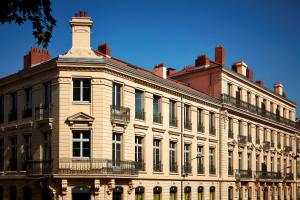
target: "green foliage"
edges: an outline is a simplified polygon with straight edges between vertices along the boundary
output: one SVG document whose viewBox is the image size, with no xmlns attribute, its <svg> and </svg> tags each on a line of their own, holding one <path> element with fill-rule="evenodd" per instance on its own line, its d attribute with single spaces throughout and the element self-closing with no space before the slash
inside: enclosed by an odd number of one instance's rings
<svg viewBox="0 0 300 200">
<path fill-rule="evenodd" d="M 56 20 L 52 17 L 51 12 L 51 4 L 50 0 L 0 0 L 0 24 L 9 23 L 15 23 L 19 25 L 31 20 L 33 30 L 33 34 L 37 41 L 38 45 L 42 45 L 43 47 L 47 47 L 52 36 L 52 31 L 56 24 Z"/>
</svg>

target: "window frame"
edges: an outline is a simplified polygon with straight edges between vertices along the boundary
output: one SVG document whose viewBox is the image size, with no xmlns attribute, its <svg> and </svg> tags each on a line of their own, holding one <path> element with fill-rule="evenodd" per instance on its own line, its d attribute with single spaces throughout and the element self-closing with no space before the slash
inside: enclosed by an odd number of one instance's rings
<svg viewBox="0 0 300 200">
<path fill-rule="evenodd" d="M 73 130 L 72 133 L 73 134 L 72 141 L 72 158 L 75 159 L 90 159 L 91 157 L 91 132 L 87 130 Z M 74 156 L 74 142 L 79 142 L 79 149 L 80 155 L 78 156 Z M 89 156 L 84 156 L 83 149 L 84 151 L 83 145 L 84 147 L 83 143 L 85 143 L 88 142 L 89 144 Z M 74 138 L 74 133 L 79 133 L 80 138 Z M 83 134 L 86 133 L 88 133 L 88 138 L 83 138 Z"/>
<path fill-rule="evenodd" d="M 72 79 L 73 85 L 73 102 L 90 103 L 91 101 L 91 79 L 85 78 L 74 78 Z M 87 88 L 89 89 L 88 98 L 88 100 L 84 100 L 84 89 L 88 89 Z M 79 100 L 77 99 L 75 99 L 75 89 L 77 89 L 79 88 Z M 79 87 L 77 87 L 75 88 L 75 81 L 79 81 Z M 84 81 L 87 81 L 88 83 L 88 87 L 84 87 Z"/>
</svg>

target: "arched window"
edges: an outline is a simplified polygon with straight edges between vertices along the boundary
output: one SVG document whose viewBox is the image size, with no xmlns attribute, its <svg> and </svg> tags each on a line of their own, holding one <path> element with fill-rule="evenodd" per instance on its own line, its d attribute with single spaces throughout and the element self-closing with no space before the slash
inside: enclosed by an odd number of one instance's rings
<svg viewBox="0 0 300 200">
<path fill-rule="evenodd" d="M 144 196 L 144 187 L 140 186 L 138 187 L 136 187 L 135 190 L 135 200 L 143 200 L 144 198 L 143 194 Z"/>
<path fill-rule="evenodd" d="M 172 200 L 176 200 L 177 192 L 177 187 L 176 186 L 172 186 L 171 188 L 170 186 L 170 199 Z"/>
<path fill-rule="evenodd" d="M 161 194 L 162 188 L 160 186 L 156 186 L 155 188 L 154 186 L 153 192 L 154 196 L 154 200 L 160 200 L 161 198 Z"/>
<path fill-rule="evenodd" d="M 212 186 L 210 188 L 210 200 L 215 200 L 215 188 L 216 187 Z"/>
<path fill-rule="evenodd" d="M 3 188 L 4 187 L 0 186 L 0 200 L 3 200 Z"/>
<path fill-rule="evenodd" d="M 198 200 L 204 200 L 204 196 L 203 192 L 204 192 L 203 186 L 199 186 L 198 189 Z"/>
<path fill-rule="evenodd" d="M 32 196 L 31 192 L 31 188 L 27 186 L 26 186 L 24 187 L 23 188 L 23 199 L 30 200 L 31 200 Z"/>
<path fill-rule="evenodd" d="M 17 200 L 17 188 L 15 186 L 11 186 L 10 188 L 9 186 L 9 194 L 10 198 L 8 199 L 13 200 Z"/>
<path fill-rule="evenodd" d="M 114 188 L 113 193 L 113 200 L 122 200 L 123 188 L 124 187 L 118 186 Z"/>
<path fill-rule="evenodd" d="M 239 190 L 239 198 L 237 199 L 242 200 L 243 200 L 243 189 L 242 186 Z"/>
<path fill-rule="evenodd" d="M 231 185 L 228 189 L 228 200 L 233 200 L 233 188 Z"/>
<path fill-rule="evenodd" d="M 191 198 L 191 187 L 190 186 L 186 186 L 184 189 L 184 200 L 190 200 Z"/>
</svg>

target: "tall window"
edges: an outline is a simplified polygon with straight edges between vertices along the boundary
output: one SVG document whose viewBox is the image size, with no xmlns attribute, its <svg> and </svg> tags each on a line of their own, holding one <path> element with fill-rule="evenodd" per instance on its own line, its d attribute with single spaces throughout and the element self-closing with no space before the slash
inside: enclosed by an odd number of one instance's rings
<svg viewBox="0 0 300 200">
<path fill-rule="evenodd" d="M 204 147 L 200 145 L 198 145 L 197 148 L 197 173 L 200 174 L 204 174 Z"/>
<path fill-rule="evenodd" d="M 281 159 L 279 158 L 277 158 L 277 172 L 281 172 Z"/>
<path fill-rule="evenodd" d="M 17 92 L 15 92 L 11 94 L 11 113 L 10 111 L 9 121 L 13 121 L 17 120 L 18 106 L 18 99 Z"/>
<path fill-rule="evenodd" d="M 248 90 L 247 95 L 247 103 L 251 104 L 251 94 Z"/>
<path fill-rule="evenodd" d="M 260 197 L 260 188 L 258 187 L 256 191 L 257 200 L 258 200 L 262 199 Z"/>
<path fill-rule="evenodd" d="M 121 106 L 122 102 L 121 101 L 121 90 L 122 86 L 120 84 L 114 83 L 113 82 L 112 95 L 112 101 L 113 107 L 117 110 L 119 110 Z"/>
<path fill-rule="evenodd" d="M 161 189 L 162 191 L 161 187 L 157 186 L 155 187 L 154 188 L 154 193 L 153 191 L 154 195 L 154 200 L 160 200 L 161 198 Z"/>
<path fill-rule="evenodd" d="M 191 166 L 190 161 L 191 157 L 190 153 L 191 149 L 190 150 L 191 146 L 190 144 L 184 144 L 184 169 L 185 173 L 191 173 Z"/>
<path fill-rule="evenodd" d="M 176 153 L 176 142 L 174 142 L 170 141 L 169 146 L 169 162 L 170 172 L 177 172 Z"/>
<path fill-rule="evenodd" d="M 135 162 L 137 162 L 139 167 L 139 170 L 144 170 L 143 161 L 143 137 L 137 136 L 135 138 Z"/>
<path fill-rule="evenodd" d="M 212 186 L 210 188 L 210 200 L 215 200 L 215 188 L 216 187 Z"/>
<path fill-rule="evenodd" d="M 227 94 L 230 96 L 232 96 L 232 84 L 228 83 L 227 86 L 227 90 L 228 88 Z"/>
<path fill-rule="evenodd" d="M 211 147 L 209 149 L 209 164 L 210 174 L 216 174 L 215 165 L 215 148 Z"/>
<path fill-rule="evenodd" d="M 10 169 L 11 171 L 15 171 L 17 170 L 18 154 L 18 150 L 17 137 L 12 137 L 11 140 L 11 154 Z"/>
<path fill-rule="evenodd" d="M 263 142 L 264 144 L 267 140 L 267 129 L 265 127 L 263 130 Z"/>
<path fill-rule="evenodd" d="M 10 186 L 9 189 L 9 199 L 12 200 L 17 200 L 17 188 L 14 186 Z"/>
<path fill-rule="evenodd" d="M 233 188 L 231 185 L 228 189 L 228 200 L 233 200 Z"/>
<path fill-rule="evenodd" d="M 243 123 L 240 119 L 238 122 L 239 136 L 242 136 L 243 134 Z"/>
<path fill-rule="evenodd" d="M 217 134 L 216 133 L 215 124 L 215 116 L 213 112 L 210 112 L 209 115 L 209 133 L 213 135 Z"/>
<path fill-rule="evenodd" d="M 271 136 L 270 139 L 271 147 L 274 147 L 274 131 L 272 131 L 270 132 Z"/>
<path fill-rule="evenodd" d="M 190 186 L 186 186 L 184 189 L 184 200 L 191 200 L 191 187 Z"/>
<path fill-rule="evenodd" d="M 255 96 L 255 106 L 257 106 L 258 108 L 259 104 L 259 97 L 257 96 Z"/>
<path fill-rule="evenodd" d="M 185 129 L 189 129 L 190 131 L 191 127 L 191 121 L 190 118 L 191 118 L 190 114 L 191 116 L 190 111 L 190 106 L 185 104 L 184 107 L 184 127 Z"/>
<path fill-rule="evenodd" d="M 177 111 L 176 106 L 176 102 L 172 100 L 170 100 L 169 105 L 169 123 L 171 126 L 175 126 L 176 128 L 177 124 L 177 122 L 176 109 Z"/>
<path fill-rule="evenodd" d="M 140 187 L 136 187 L 135 190 L 135 200 L 144 200 L 144 187 L 138 186 Z"/>
<path fill-rule="evenodd" d="M 161 97 L 156 95 L 154 95 L 153 98 L 153 121 L 157 123 L 162 123 L 161 112 Z"/>
<path fill-rule="evenodd" d="M 120 164 L 121 158 L 121 134 L 115 133 L 113 133 L 112 142 L 112 154 L 113 166 L 120 166 L 121 162 Z"/>
<path fill-rule="evenodd" d="M 243 162 L 242 157 L 242 152 L 239 152 L 238 155 L 238 164 L 239 170 L 242 170 L 242 166 Z"/>
<path fill-rule="evenodd" d="M 4 140 L 2 137 L 0 140 L 0 171 L 3 171 L 4 169 Z M 0 199 L 1 200 L 1 197 Z"/>
<path fill-rule="evenodd" d="M 199 108 L 197 110 L 197 131 L 203 133 L 204 133 L 203 118 L 202 120 L 203 116 L 202 118 L 203 112 L 203 110 Z"/>
<path fill-rule="evenodd" d="M 259 132 L 259 128 L 260 127 L 256 126 L 256 134 L 255 132 L 256 136 L 256 144 L 260 144 L 260 139 Z"/>
<path fill-rule="evenodd" d="M 233 175 L 233 152 L 232 151 L 228 151 L 228 175 Z"/>
<path fill-rule="evenodd" d="M 171 188 L 170 186 L 170 200 L 176 200 L 177 198 L 177 187 L 176 186 L 172 186 Z"/>
<path fill-rule="evenodd" d="M 23 112 L 23 116 L 24 118 L 29 117 L 33 116 L 32 115 L 32 88 L 29 88 L 25 89 L 25 104 Z"/>
<path fill-rule="evenodd" d="M 31 139 L 31 135 L 24 135 L 24 165 L 25 163 L 25 162 L 32 159 L 32 152 Z M 25 165 L 23 167 L 25 170 Z"/>
<path fill-rule="evenodd" d="M 259 155 L 256 155 L 256 171 L 259 171 L 260 164 Z"/>
<path fill-rule="evenodd" d="M 90 156 L 90 132 L 88 131 L 73 131 L 73 157 L 76 158 L 89 158 Z"/>
<path fill-rule="evenodd" d="M 145 119 L 144 112 L 143 97 L 144 92 L 139 90 L 135 90 L 135 118 L 138 119 L 144 120 Z"/>
<path fill-rule="evenodd" d="M 49 82 L 44 83 L 44 104 L 47 105 L 51 104 L 52 102 L 52 88 L 50 80 Z"/>
<path fill-rule="evenodd" d="M 230 118 L 228 120 L 228 138 L 233 138 L 233 120 L 234 119 Z"/>
<path fill-rule="evenodd" d="M 242 186 L 239 190 L 239 200 L 243 200 L 243 189 Z"/>
<path fill-rule="evenodd" d="M 0 96 L 0 123 L 3 123 L 4 121 L 4 96 Z"/>
<path fill-rule="evenodd" d="M 270 162 L 271 172 L 275 171 L 274 170 L 274 159 L 275 158 L 271 157 Z"/>
<path fill-rule="evenodd" d="M 91 86 L 90 81 L 89 79 L 74 79 L 73 82 L 73 101 L 78 101 L 89 102 L 90 100 L 91 89 L 90 86 Z"/>
<path fill-rule="evenodd" d="M 199 186 L 198 189 L 198 200 L 204 200 L 204 196 L 203 191 L 204 191 L 203 186 Z"/>
<path fill-rule="evenodd" d="M 46 133 L 45 135 L 44 133 L 44 143 L 43 158 L 45 160 L 51 160 L 52 158 L 52 150 L 51 135 L 50 133 Z"/>
<path fill-rule="evenodd" d="M 249 122 L 247 125 L 247 134 L 248 142 L 252 142 L 252 136 L 251 138 L 252 134 L 251 125 Z"/>
<path fill-rule="evenodd" d="M 277 133 L 277 148 L 281 148 L 281 138 L 280 133 Z"/>
<path fill-rule="evenodd" d="M 252 158 L 251 153 L 248 153 L 247 156 L 247 160 L 248 170 L 251 170 L 252 168 L 252 161 L 251 156 Z"/>
<path fill-rule="evenodd" d="M 153 165 L 154 171 L 162 171 L 161 164 L 161 154 L 160 152 L 161 150 L 160 143 L 161 145 L 160 140 L 156 139 L 154 139 L 153 142 Z"/>
<path fill-rule="evenodd" d="M 249 187 L 248 192 L 248 200 L 251 200 L 252 198 L 252 189 L 253 188 Z"/>
<path fill-rule="evenodd" d="M 273 102 L 270 102 L 270 112 L 273 113 L 274 113 L 274 106 Z"/>
</svg>

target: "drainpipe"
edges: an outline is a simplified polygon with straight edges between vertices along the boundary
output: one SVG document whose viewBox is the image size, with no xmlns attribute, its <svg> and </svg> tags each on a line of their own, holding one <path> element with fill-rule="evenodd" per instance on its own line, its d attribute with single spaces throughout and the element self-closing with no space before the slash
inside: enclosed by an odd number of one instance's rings
<svg viewBox="0 0 300 200">
<path fill-rule="evenodd" d="M 183 198 L 183 181 L 184 177 L 183 166 L 183 131 L 184 133 L 183 129 L 184 131 L 183 116 L 183 99 L 181 95 L 181 144 L 180 142 L 181 150 L 181 164 L 180 166 L 181 170 L 180 168 L 181 172 L 181 200 L 183 200 L 184 196 Z"/>
<path fill-rule="evenodd" d="M 221 117 L 221 108 L 219 111 L 219 199 L 222 200 L 222 196 L 221 187 L 222 183 L 221 179 L 222 181 L 221 175 L 222 175 L 221 171 L 222 165 L 221 167 L 222 161 L 221 162 L 222 155 L 222 150 L 221 152 L 222 145 L 222 141 L 221 139 L 223 138 L 221 137 L 222 135 Z"/>
</svg>

